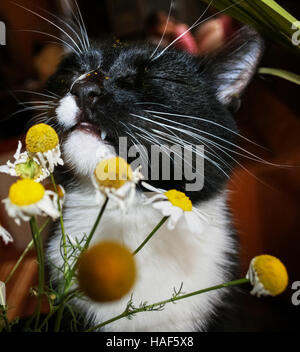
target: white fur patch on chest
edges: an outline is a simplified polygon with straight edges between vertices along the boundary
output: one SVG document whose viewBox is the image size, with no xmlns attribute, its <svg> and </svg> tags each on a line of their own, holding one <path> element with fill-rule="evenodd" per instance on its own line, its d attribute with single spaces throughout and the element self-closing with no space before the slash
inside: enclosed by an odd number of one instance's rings
<svg viewBox="0 0 300 352">
<path fill-rule="evenodd" d="M 77 300 L 73 303 L 82 309 L 85 314 L 97 324 L 123 312 L 132 293 L 135 306 L 146 301 L 150 304 L 172 297 L 174 286 L 177 290 L 183 282 L 183 292 L 186 293 L 222 283 L 227 281 L 228 254 L 235 251 L 228 227 L 224 194 L 201 204 L 199 208 L 209 219 L 206 229 L 201 234 L 189 231 L 183 219 L 179 221 L 177 227 L 171 232 L 164 225 L 136 256 L 138 275 L 133 292 L 128 293 L 124 298 L 117 302 L 101 304 Z M 106 326 L 104 331 L 194 331 L 196 326 L 204 331 L 216 307 L 222 298 L 222 292 L 219 290 L 188 298 L 173 304 L 167 304 L 163 311 L 145 312 L 139 313 L 130 320 L 124 318 Z M 162 218 L 161 214 L 149 205 L 140 206 L 138 199 L 128 210 L 127 214 L 120 215 L 120 210 L 108 207 L 94 236 L 93 243 L 98 242 L 104 239 L 116 240 L 135 250 Z M 87 188 L 67 193 L 64 214 L 66 232 L 73 237 L 82 238 L 84 233 L 89 233 L 99 212 L 99 208 L 96 204 L 91 190 Z M 59 231 L 50 242 L 48 250 L 49 259 L 58 266 L 62 265 L 62 258 L 58 249 L 61 236 Z"/>
</svg>

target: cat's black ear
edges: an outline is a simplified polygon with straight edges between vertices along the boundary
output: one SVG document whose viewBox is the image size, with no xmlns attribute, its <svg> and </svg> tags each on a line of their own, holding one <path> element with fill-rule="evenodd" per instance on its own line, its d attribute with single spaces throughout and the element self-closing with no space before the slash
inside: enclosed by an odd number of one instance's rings
<svg viewBox="0 0 300 352">
<path fill-rule="evenodd" d="M 216 54 L 211 60 L 209 64 L 209 75 L 215 90 L 217 98 L 220 102 L 230 107 L 238 106 L 240 97 L 246 87 L 253 76 L 256 72 L 258 64 L 262 55 L 264 45 L 260 36 L 252 29 L 245 25 L 235 36 L 226 48 Z"/>
</svg>

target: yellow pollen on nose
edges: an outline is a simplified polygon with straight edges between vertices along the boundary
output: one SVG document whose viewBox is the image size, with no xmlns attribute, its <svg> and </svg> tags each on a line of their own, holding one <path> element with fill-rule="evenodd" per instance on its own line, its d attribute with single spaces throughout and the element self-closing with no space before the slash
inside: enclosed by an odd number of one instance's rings
<svg viewBox="0 0 300 352">
<path fill-rule="evenodd" d="M 273 296 L 279 295 L 281 293 L 285 290 L 288 284 L 288 274 L 286 268 L 282 262 L 277 258 L 273 256 L 269 255 L 260 255 L 255 257 L 253 263 L 253 267 L 258 278 L 260 282 L 269 293 Z"/>
<path fill-rule="evenodd" d="M 9 198 L 12 203 L 18 206 L 27 206 L 39 202 L 44 196 L 45 192 L 45 188 L 41 184 L 34 181 L 30 179 L 22 179 L 24 180 L 19 180 L 10 187 L 9 194 Z"/>
<path fill-rule="evenodd" d="M 192 211 L 192 203 L 190 199 L 185 194 L 185 193 L 175 190 L 170 190 L 164 193 L 166 197 L 167 197 L 171 204 L 180 208 L 184 211 Z"/>
<path fill-rule="evenodd" d="M 122 158 L 118 157 L 107 159 L 100 162 L 97 166 L 94 173 L 96 180 L 101 187 L 118 189 L 124 185 L 128 181 L 132 180 L 133 176 L 132 170 L 129 164 Z"/>
<path fill-rule="evenodd" d="M 39 152 L 43 153 L 53 149 L 59 144 L 59 139 L 57 134 L 54 129 L 50 126 L 45 124 L 37 124 L 29 129 L 27 133 L 25 143 L 26 141 L 26 147 L 29 152 L 35 153 Z"/>
</svg>

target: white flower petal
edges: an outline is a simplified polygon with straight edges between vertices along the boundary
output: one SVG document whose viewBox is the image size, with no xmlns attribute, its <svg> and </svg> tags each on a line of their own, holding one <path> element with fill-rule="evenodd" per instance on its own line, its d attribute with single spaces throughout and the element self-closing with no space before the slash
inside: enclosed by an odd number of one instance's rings
<svg viewBox="0 0 300 352">
<path fill-rule="evenodd" d="M 129 180 L 122 186 L 118 189 L 108 187 L 100 186 L 96 179 L 94 173 L 91 177 L 92 183 L 94 186 L 96 191 L 95 194 L 96 198 L 96 202 L 99 204 L 103 203 L 103 194 L 113 200 L 122 211 L 128 210 L 129 205 L 133 203 L 136 193 L 136 183 L 140 181 L 143 176 L 139 173 L 139 169 L 134 170 L 134 180 Z"/>
<path fill-rule="evenodd" d="M 7 230 L 0 225 L 0 236 L 6 245 L 10 242 L 13 242 L 13 238 Z"/>
<path fill-rule="evenodd" d="M 58 209 L 57 198 L 57 194 L 52 191 L 46 191 L 44 197 L 37 203 L 26 206 L 18 206 L 12 203 L 9 198 L 2 200 L 5 206 L 7 212 L 10 217 L 14 218 L 17 225 L 21 224 L 21 220 L 28 222 L 32 216 L 39 216 L 37 215 L 46 216 L 50 216 L 53 220 L 57 219 L 60 215 Z"/>
<path fill-rule="evenodd" d="M 171 216 L 172 214 L 173 208 L 172 204 L 167 201 L 159 201 L 155 203 L 153 203 L 153 208 L 158 210 L 161 211 L 162 215 L 167 216 Z"/>
<path fill-rule="evenodd" d="M 147 205 L 152 203 L 158 200 L 164 200 L 168 198 L 163 194 L 157 194 L 151 197 L 146 199 L 143 203 L 143 204 Z"/>
<path fill-rule="evenodd" d="M 16 153 L 14 155 L 15 160 L 18 160 L 21 154 L 22 144 L 22 142 L 20 141 L 18 141 L 18 145 Z"/>
<path fill-rule="evenodd" d="M 60 214 L 57 208 L 58 207 L 57 202 L 58 197 L 56 193 L 51 191 L 47 191 L 46 190 L 45 195 L 42 200 L 39 201 L 36 205 L 41 211 L 47 215 L 49 215 L 53 220 L 57 219 L 60 215 Z M 51 195 L 53 198 L 52 200 L 50 197 Z"/>
<path fill-rule="evenodd" d="M 263 285 L 260 281 L 258 276 L 254 268 L 254 264 L 255 258 L 253 258 L 250 263 L 249 269 L 246 275 L 246 278 L 249 279 L 251 284 L 252 284 L 253 288 L 250 293 L 251 294 L 258 297 L 265 296 L 269 296 L 272 294 L 267 290 L 265 289 Z"/>
<path fill-rule="evenodd" d="M 25 164 L 28 160 L 30 158 L 41 167 L 41 173 L 38 178 L 35 179 L 36 182 L 40 182 L 47 178 L 50 174 L 46 167 L 46 164 L 41 164 L 40 159 L 32 155 L 30 157 L 27 151 L 21 153 L 22 144 L 19 140 L 18 147 L 18 148 L 15 154 L 14 153 L 15 162 L 8 161 L 6 165 L 4 165 L 0 166 L 0 172 L 8 174 L 12 176 L 18 176 L 16 172 L 16 166 L 20 164 Z"/>
<path fill-rule="evenodd" d="M 167 192 L 165 190 L 156 188 L 149 184 L 143 181 L 142 180 L 141 184 L 143 187 L 151 191 L 152 192 L 159 193 L 163 193 Z"/>
<path fill-rule="evenodd" d="M 0 167 L 0 173 L 3 173 L 8 174 L 12 176 L 16 176 L 16 174 L 15 169 L 10 167 L 7 165 L 3 165 L 1 166 Z"/>
<path fill-rule="evenodd" d="M 36 157 L 41 165 L 42 165 L 42 167 L 49 171 L 51 174 L 54 170 L 55 166 L 60 165 L 64 165 L 64 163 L 61 157 L 60 145 L 58 145 L 53 149 L 43 153 L 41 152 L 35 153 L 31 153 L 31 157 Z"/>
<path fill-rule="evenodd" d="M 168 225 L 167 225 L 169 230 L 173 230 L 175 227 L 178 221 L 183 214 L 184 213 L 183 210 L 178 207 L 173 206 L 172 213 L 168 221 Z"/>
</svg>

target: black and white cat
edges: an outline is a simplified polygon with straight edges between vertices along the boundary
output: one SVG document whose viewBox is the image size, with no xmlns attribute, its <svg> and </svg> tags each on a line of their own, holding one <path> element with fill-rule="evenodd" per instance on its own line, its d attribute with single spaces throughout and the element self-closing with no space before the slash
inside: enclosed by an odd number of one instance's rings
<svg viewBox="0 0 300 352">
<path fill-rule="evenodd" d="M 205 172 L 203 190 L 186 192 L 186 179 L 179 181 L 174 178 L 168 181 L 150 179 L 148 183 L 156 187 L 181 190 L 187 193 L 194 205 L 208 220 L 205 231 L 199 232 L 197 228 L 191 231 L 183 220 L 179 220 L 178 226 L 172 231 L 163 226 L 136 257 L 138 276 L 134 289 L 118 302 L 99 304 L 85 300 L 72 302 L 85 314 L 87 321 L 99 323 L 123 312 L 133 292 L 133 303 L 160 301 L 171 297 L 174 287 L 178 288 L 183 282 L 183 292 L 190 292 L 225 282 L 235 278 L 234 271 L 237 266 L 237 246 L 226 204 L 226 182 L 233 166 L 238 133 L 232 113 L 238 108 L 240 96 L 253 76 L 262 52 L 262 40 L 251 30 L 246 27 L 239 31 L 229 46 L 218 54 L 210 57 L 195 57 L 172 48 L 160 49 L 153 55 L 155 48 L 148 44 L 112 45 L 115 43 L 101 43 L 80 52 L 68 54 L 47 84 L 47 89 L 58 96 L 50 116 L 54 116 L 50 121 L 59 133 L 65 166 L 60 172 L 60 181 L 66 189 L 66 198 L 64 206 L 64 221 L 68 236 L 80 238 L 91 229 L 99 211 L 90 177 L 97 163 L 102 159 L 118 153 L 119 149 L 119 137 L 128 137 L 128 148 L 138 142 L 150 150 L 152 143 L 174 144 L 174 136 L 185 145 L 203 144 L 205 148 Z M 139 313 L 132 320 L 122 319 L 106 326 L 105 331 L 207 331 L 219 308 L 230 304 L 227 290 L 219 290 L 196 296 L 168 305 L 161 311 Z M 120 241 L 133 250 L 137 248 L 163 216 L 149 204 L 141 206 L 140 190 L 135 201 L 123 215 L 111 203 L 108 207 L 93 239 L 93 243 L 106 239 Z M 48 243 L 47 257 L 58 266 L 62 266 L 62 258 L 59 249 L 61 234 L 59 228 Z M 57 271 L 53 269 L 52 281 L 60 280 Z"/>
</svg>

